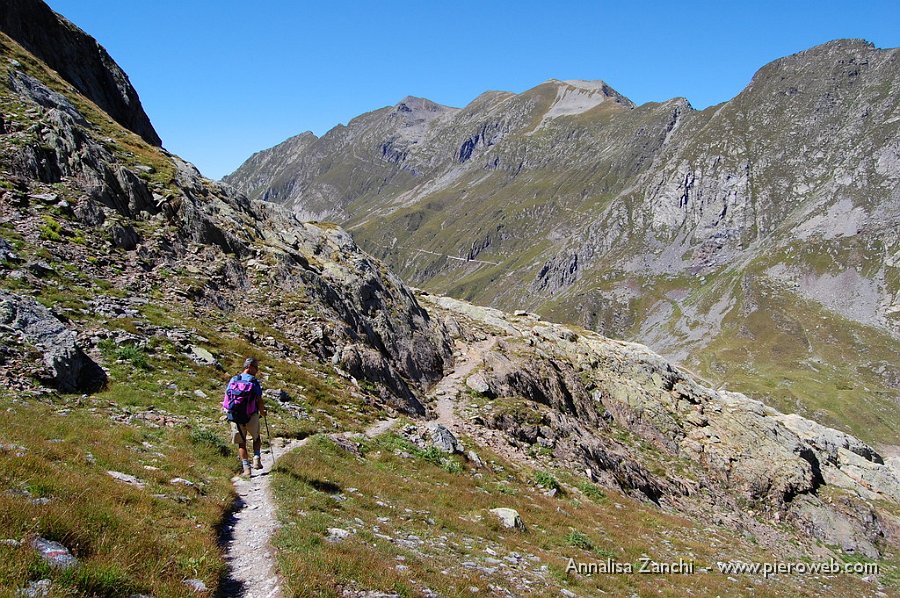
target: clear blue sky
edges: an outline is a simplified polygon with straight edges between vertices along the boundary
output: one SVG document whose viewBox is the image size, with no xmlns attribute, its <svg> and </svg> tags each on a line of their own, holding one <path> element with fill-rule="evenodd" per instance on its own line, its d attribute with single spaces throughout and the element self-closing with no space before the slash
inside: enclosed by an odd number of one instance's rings
<svg viewBox="0 0 900 598">
<path fill-rule="evenodd" d="M 197 165 L 205 175 L 216 179 L 233 170 L 251 154 L 308 129 L 319 135 L 359 114 L 395 103 L 407 95 L 422 96 L 447 105 L 461 106 L 489 88 L 520 92 L 549 79 L 601 79 L 637 103 L 685 96 L 697 109 L 728 100 L 741 90 L 760 66 L 774 59 L 840 37 L 866 38 L 880 47 L 900 47 L 900 2 L 894 0 L 855 2 L 825 0 L 683 1 L 472 1 L 466 0 L 405 2 L 328 0 L 320 3 L 297 0 L 48 0 L 49 5 L 98 39 L 128 73 L 166 147 Z"/>
</svg>

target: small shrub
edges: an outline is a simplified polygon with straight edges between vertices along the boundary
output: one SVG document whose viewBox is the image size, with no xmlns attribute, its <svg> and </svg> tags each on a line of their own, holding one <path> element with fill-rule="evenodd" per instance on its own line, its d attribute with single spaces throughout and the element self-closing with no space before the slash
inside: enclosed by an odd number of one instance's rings
<svg viewBox="0 0 900 598">
<path fill-rule="evenodd" d="M 430 447 L 420 452 L 420 456 L 426 460 L 438 466 L 444 458 L 445 454 L 441 451 L 435 447 Z"/>
<path fill-rule="evenodd" d="M 595 548 L 593 543 L 586 535 L 579 531 L 572 529 L 566 538 L 566 543 L 570 546 L 584 550 L 591 551 Z"/>
<path fill-rule="evenodd" d="M 585 480 L 583 480 L 578 483 L 578 489 L 586 496 L 594 502 L 601 503 L 606 501 L 607 497 L 603 491 L 595 485 Z"/>
<path fill-rule="evenodd" d="M 44 223 L 39 230 L 39 234 L 41 239 L 55 242 L 59 242 L 63 240 L 62 232 L 63 233 L 62 225 L 50 215 L 43 215 Z"/>
<path fill-rule="evenodd" d="M 190 434 L 190 439 L 192 443 L 199 445 L 205 445 L 213 448 L 224 456 L 228 456 L 232 453 L 228 446 L 217 433 L 210 429 L 206 428 L 194 428 Z"/>
<path fill-rule="evenodd" d="M 597 556 L 603 558 L 615 559 L 617 555 L 613 552 L 609 550 L 597 547 L 593 547 L 592 552 Z"/>
<path fill-rule="evenodd" d="M 601 558 L 608 558 L 613 559 L 617 556 L 613 552 L 596 546 L 590 538 L 582 532 L 573 529 L 566 537 L 565 541 L 570 546 L 587 551 L 591 552 L 595 555 Z"/>
<path fill-rule="evenodd" d="M 104 339 L 99 342 L 97 346 L 103 356 L 110 359 L 114 358 L 117 346 L 113 340 L 109 339 Z"/>
<path fill-rule="evenodd" d="M 540 486 L 548 490 L 554 490 L 560 491 L 561 487 L 558 481 L 552 474 L 544 471 L 536 471 L 534 474 L 534 481 Z"/>
<path fill-rule="evenodd" d="M 119 346 L 110 339 L 103 339 L 98 344 L 98 348 L 107 359 L 121 360 L 130 362 L 134 367 L 145 370 L 152 369 L 145 353 L 143 349 L 131 345 Z"/>
<path fill-rule="evenodd" d="M 132 346 L 126 346 L 118 347 L 116 354 L 117 359 L 128 361 L 137 368 L 147 370 L 151 369 L 150 365 L 147 359 L 146 355 L 142 349 Z"/>
<path fill-rule="evenodd" d="M 516 489 L 504 483 L 496 483 L 496 489 L 499 493 L 507 495 L 516 495 L 517 493 Z"/>
<path fill-rule="evenodd" d="M 456 460 L 452 458 L 446 458 L 440 465 L 440 467 L 449 473 L 456 474 L 461 473 L 463 469 L 461 464 Z"/>
<path fill-rule="evenodd" d="M 418 451 L 418 455 L 427 461 L 441 468 L 450 473 L 459 473 L 463 470 L 459 462 L 450 457 L 435 447 L 430 447 L 427 449 Z"/>
</svg>

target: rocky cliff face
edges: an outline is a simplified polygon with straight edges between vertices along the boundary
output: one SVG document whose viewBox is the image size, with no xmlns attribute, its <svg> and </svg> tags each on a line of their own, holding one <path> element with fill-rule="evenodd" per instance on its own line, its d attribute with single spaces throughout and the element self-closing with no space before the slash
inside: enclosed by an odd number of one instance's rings
<svg viewBox="0 0 900 598">
<path fill-rule="evenodd" d="M 96 40 L 63 17 L 55 13 L 41 0 L 5 0 L 0 8 L 0 29 L 53 69 L 80 92 L 90 99 L 121 125 L 136 133 L 151 145 L 160 146 L 162 142 L 144 111 L 137 93 L 124 72 Z"/>
<path fill-rule="evenodd" d="M 894 233 L 900 219 L 898 67 L 898 51 L 877 49 L 859 40 L 840 40 L 765 65 L 741 94 L 724 104 L 696 112 L 684 98 L 635 106 L 602 82 L 550 81 L 521 94 L 485 93 L 463 109 L 432 109 L 420 117 L 411 142 L 402 141 L 401 114 L 411 114 L 405 103 L 366 114 L 288 154 L 277 147 L 261 152 L 224 181 L 305 215 L 341 222 L 367 250 L 382 258 L 408 280 L 425 288 L 508 309 L 523 307 L 617 337 L 640 341 L 717 381 L 752 393 L 783 409 L 795 409 L 879 441 L 896 444 L 897 369 L 890 356 L 897 351 L 897 244 Z M 871 404 L 866 422 L 841 406 L 849 400 Z M 263 161 L 278 163 L 277 175 L 257 166 Z"/>
<path fill-rule="evenodd" d="M 876 515 L 878 501 L 894 503 L 900 500 L 900 472 L 869 446 L 855 438 L 795 415 L 785 415 L 739 393 L 710 389 L 642 345 L 607 339 L 591 332 L 542 321 L 536 316 L 523 311 L 514 316 L 446 297 L 425 295 L 422 300 L 432 313 L 443 317 L 470 364 L 464 383 L 440 398 L 459 401 L 457 426 L 486 445 L 519 451 L 537 461 L 560 463 L 595 480 L 669 508 L 713 518 L 723 524 L 754 532 L 774 545 L 781 541 L 773 523 L 788 522 L 821 540 L 873 558 L 879 554 L 876 545 L 896 534 L 895 519 L 888 510 Z M 499 445 L 492 432 L 502 432 Z"/>
</svg>

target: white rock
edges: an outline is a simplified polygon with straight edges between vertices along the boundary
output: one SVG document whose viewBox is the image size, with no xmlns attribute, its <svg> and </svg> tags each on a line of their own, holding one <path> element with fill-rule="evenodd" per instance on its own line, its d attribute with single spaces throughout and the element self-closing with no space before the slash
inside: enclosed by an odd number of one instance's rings
<svg viewBox="0 0 900 598">
<path fill-rule="evenodd" d="M 526 530 L 524 522 L 519 514 L 516 510 L 509 508 L 494 508 L 489 511 L 496 516 L 504 527 L 511 529 L 516 529 L 522 531 Z"/>
<path fill-rule="evenodd" d="M 328 536 L 326 537 L 326 541 L 333 542 L 338 542 L 345 539 L 350 536 L 351 532 L 347 530 L 340 528 L 328 528 Z"/>
<path fill-rule="evenodd" d="M 140 488 L 144 488 L 146 483 L 132 475 L 110 470 L 107 474 L 117 480 L 134 486 Z"/>
<path fill-rule="evenodd" d="M 466 380 L 467 387 L 476 392 L 482 394 L 489 393 L 490 389 L 482 374 L 476 373 L 469 376 Z"/>
<path fill-rule="evenodd" d="M 198 593 L 207 592 L 208 588 L 202 580 L 196 579 L 188 579 L 183 581 L 184 585 L 188 586 L 193 591 Z"/>
</svg>

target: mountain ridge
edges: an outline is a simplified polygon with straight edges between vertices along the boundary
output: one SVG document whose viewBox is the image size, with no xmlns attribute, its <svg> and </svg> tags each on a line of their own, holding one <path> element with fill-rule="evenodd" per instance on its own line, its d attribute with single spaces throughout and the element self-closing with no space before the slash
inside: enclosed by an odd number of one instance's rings
<svg viewBox="0 0 900 598">
<path fill-rule="evenodd" d="M 151 145 L 161 146 L 162 142 L 143 109 L 137 93 L 124 72 L 96 40 L 68 20 L 54 12 L 41 0 L 6 0 L 0 8 L 0 28 L 59 73 L 63 78 L 92 100 L 118 122 L 139 135 Z"/>
<path fill-rule="evenodd" d="M 396 106 L 367 113 L 324 135 L 293 159 L 274 149 L 263 156 L 282 156 L 275 170 L 244 165 L 223 181 L 251 195 L 286 205 L 305 218 L 336 221 L 352 232 L 359 243 L 419 287 L 510 310 L 522 307 L 616 337 L 640 341 L 717 382 L 725 382 L 717 349 L 730 355 L 732 379 L 742 378 L 741 390 L 767 398 L 776 406 L 824 414 L 828 423 L 865 435 L 874 428 L 848 417 L 841 388 L 859 388 L 884 414 L 898 397 L 898 374 L 890 359 L 900 337 L 900 285 L 891 230 L 900 224 L 897 93 L 900 83 L 897 49 L 877 49 L 869 41 L 835 40 L 763 65 L 743 91 L 727 102 L 696 111 L 684 97 L 635 105 L 625 98 L 547 119 L 567 83 L 548 81 L 519 94 L 488 92 L 429 128 L 411 144 L 386 117 Z M 819 355 L 831 352 L 824 338 L 804 346 L 784 331 L 802 329 L 820 307 L 846 321 L 842 353 L 859 356 L 851 366 Z M 810 366 L 793 367 L 774 357 L 780 344 L 799 358 L 823 360 L 829 373 L 816 379 Z M 897 445 L 896 417 L 879 424 L 879 440 Z M 767 315 L 765 324 L 747 325 L 764 313 L 793 313 L 791 325 Z M 773 390 L 763 370 L 788 383 Z M 241 183 L 252 172 L 253 189 Z M 864 346 L 878 347 L 866 358 Z"/>
</svg>

